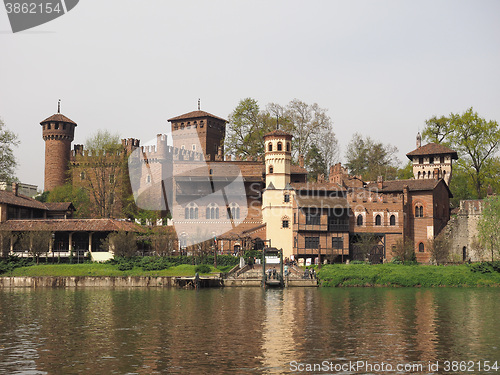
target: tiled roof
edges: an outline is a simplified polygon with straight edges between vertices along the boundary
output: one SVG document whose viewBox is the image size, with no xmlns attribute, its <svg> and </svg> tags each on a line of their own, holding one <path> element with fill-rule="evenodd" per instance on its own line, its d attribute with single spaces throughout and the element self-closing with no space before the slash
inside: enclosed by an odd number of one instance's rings
<svg viewBox="0 0 500 375">
<path fill-rule="evenodd" d="M 0 203 L 17 206 L 45 210 L 47 210 L 47 206 L 45 204 L 34 199 L 23 195 L 16 195 L 12 192 L 8 191 L 0 190 Z"/>
<path fill-rule="evenodd" d="M 75 125 L 76 126 L 77 124 L 73 121 L 71 120 L 67 117 L 59 113 L 58 113 L 51 116 L 44 120 L 40 123 L 41 125 L 48 122 L 62 122 L 71 123 Z"/>
<path fill-rule="evenodd" d="M 206 117 L 210 117 L 227 122 L 227 120 L 204 111 L 197 110 L 199 111 L 194 111 L 181 115 L 168 119 L 169 122 L 178 120 L 191 119 Z"/>
<path fill-rule="evenodd" d="M 436 155 L 451 154 L 453 159 L 458 159 L 457 152 L 441 144 L 430 143 L 420 147 L 415 150 L 408 153 L 405 155 L 411 160 L 411 156 L 415 156 Z"/>
<path fill-rule="evenodd" d="M 112 219 L 37 219 L 33 220 L 9 220 L 0 224 L 0 230 L 19 231 L 35 231 L 39 230 L 60 231 L 74 231 L 97 232 L 127 231 L 140 232 L 144 232 L 144 228 L 132 222 Z"/>
<path fill-rule="evenodd" d="M 435 189 L 438 184 L 442 182 L 446 186 L 449 192 L 449 189 L 445 182 L 441 179 L 440 180 L 434 179 L 410 179 L 406 180 L 398 180 L 384 181 L 381 189 L 376 188 L 378 183 L 374 182 L 367 184 L 366 189 L 377 190 L 383 192 L 402 192 L 405 185 L 409 188 L 410 191 L 431 191 Z"/>
<path fill-rule="evenodd" d="M 46 202 L 45 205 L 49 211 L 67 211 L 71 209 L 74 210 L 76 210 L 72 203 L 70 202 Z"/>
<path fill-rule="evenodd" d="M 333 183 L 326 182 L 322 183 L 312 182 L 307 182 L 305 183 L 291 183 L 291 186 L 296 190 L 302 190 L 315 191 L 319 190 L 326 191 L 345 191 L 345 189 L 337 184 Z"/>
<path fill-rule="evenodd" d="M 290 169 L 291 174 L 308 174 L 308 172 L 305 168 L 298 165 L 292 165 L 291 164 Z"/>
<path fill-rule="evenodd" d="M 279 129 L 276 129 L 264 135 L 264 138 L 270 136 L 288 137 L 292 138 L 292 135 L 289 133 Z"/>
</svg>

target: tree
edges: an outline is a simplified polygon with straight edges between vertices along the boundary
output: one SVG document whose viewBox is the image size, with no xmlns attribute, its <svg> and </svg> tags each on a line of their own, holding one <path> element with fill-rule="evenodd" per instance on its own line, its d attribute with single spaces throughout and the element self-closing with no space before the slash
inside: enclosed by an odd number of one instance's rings
<svg viewBox="0 0 500 375">
<path fill-rule="evenodd" d="M 11 244 L 12 244 L 16 241 L 16 237 L 14 233 L 10 231 L 3 230 L 1 231 L 0 232 L 0 257 L 6 257 L 10 254 Z"/>
<path fill-rule="evenodd" d="M 136 255 L 138 250 L 137 241 L 137 237 L 135 233 L 131 232 L 125 232 L 122 231 L 110 233 L 102 242 L 103 247 L 108 249 L 113 252 L 115 257 L 131 257 Z"/>
<path fill-rule="evenodd" d="M 393 261 L 398 261 L 403 263 L 412 262 L 416 261 L 416 258 L 414 248 L 414 242 L 408 238 L 403 239 L 399 239 L 396 243 L 392 250 Z"/>
<path fill-rule="evenodd" d="M 240 101 L 238 105 L 229 116 L 229 121 L 227 129 L 227 134 L 225 140 L 225 152 L 229 155 L 240 155 L 257 157 L 264 154 L 263 136 L 267 133 L 272 130 L 272 120 L 268 113 L 261 111 L 257 101 L 251 98 L 245 98 Z"/>
<path fill-rule="evenodd" d="M 322 133 L 319 133 L 315 141 L 316 147 L 317 147 L 328 172 L 330 167 L 335 164 L 339 161 L 339 143 L 337 138 L 330 125 L 329 129 L 325 129 Z"/>
<path fill-rule="evenodd" d="M 437 265 L 442 264 L 448 261 L 450 253 L 450 243 L 449 238 L 444 234 L 446 233 L 442 233 L 432 240 L 429 241 L 428 247 L 431 255 L 431 260 L 435 262 Z"/>
<path fill-rule="evenodd" d="M 293 155 L 307 155 L 311 145 L 317 143 L 317 139 L 327 131 L 331 131 L 332 122 L 330 117 L 326 114 L 327 110 L 319 107 L 317 103 L 310 105 L 298 99 L 293 99 L 286 107 L 284 111 L 284 122 L 293 136 Z"/>
<path fill-rule="evenodd" d="M 162 256 L 170 256 L 176 248 L 177 240 L 175 233 L 171 228 L 162 228 L 157 230 L 158 231 L 151 236 L 151 242 L 152 248 L 157 255 Z"/>
<path fill-rule="evenodd" d="M 77 156 L 73 168 L 73 183 L 75 186 L 75 179 L 79 188 L 83 189 L 90 199 L 90 209 L 94 217 L 102 218 L 122 216 L 120 209 L 121 200 L 124 185 L 128 183 L 123 177 L 126 169 L 126 159 L 118 134 L 112 134 L 106 130 L 100 130 L 86 141 L 86 148 L 87 152 Z"/>
<path fill-rule="evenodd" d="M 500 196 L 494 196 L 484 200 L 484 205 L 482 215 L 478 223 L 478 237 L 480 242 L 491 254 L 491 260 L 494 261 L 495 255 L 500 255 Z"/>
<path fill-rule="evenodd" d="M 407 164 L 402 168 L 398 168 L 396 177 L 398 180 L 411 179 L 414 177 L 413 170 L 413 165 L 412 161 L 409 160 Z"/>
<path fill-rule="evenodd" d="M 43 226 L 39 226 L 38 230 L 31 231 L 27 231 L 22 233 L 19 240 L 21 248 L 27 250 L 31 254 L 38 265 L 40 255 L 48 252 L 53 241 L 52 232 Z"/>
<path fill-rule="evenodd" d="M 452 113 L 447 117 L 443 116 L 439 118 L 434 117 L 426 121 L 426 127 L 423 132 L 423 137 L 431 142 L 442 143 L 457 151 L 460 157 L 457 163 L 457 169 L 466 173 L 471 181 L 477 197 L 484 197 L 485 193 L 484 188 L 488 175 L 498 176 L 500 169 L 500 164 L 495 155 L 500 145 L 500 129 L 496 121 L 487 121 L 479 116 L 472 107 L 461 114 L 456 114 Z"/>
<path fill-rule="evenodd" d="M 321 174 L 326 177 L 327 171 L 327 166 L 319 149 L 316 145 L 313 144 L 308 151 L 305 158 L 305 164 L 309 172 L 309 178 L 317 180 L 319 175 Z"/>
<path fill-rule="evenodd" d="M 398 150 L 395 146 L 385 145 L 381 142 L 377 142 L 368 137 L 363 138 L 362 134 L 355 133 L 347 147 L 346 156 L 347 161 L 346 165 L 352 175 L 361 175 L 364 180 L 373 181 L 377 180 L 377 176 L 383 176 L 385 180 L 395 179 L 397 174 L 397 160 L 395 156 Z"/>
<path fill-rule="evenodd" d="M 10 131 L 6 129 L 3 121 L 0 117 L 0 181 L 5 181 L 9 183 L 15 180 L 14 174 L 15 168 L 17 164 L 14 155 L 13 151 L 13 147 L 18 145 L 17 135 Z"/>
<path fill-rule="evenodd" d="M 67 183 L 62 186 L 57 187 L 49 192 L 47 198 L 47 202 L 72 202 L 72 203 L 76 210 L 74 216 L 78 218 L 88 218 L 92 216 L 91 205 L 90 199 L 87 191 L 80 187 L 76 187 L 71 183 Z"/>
</svg>

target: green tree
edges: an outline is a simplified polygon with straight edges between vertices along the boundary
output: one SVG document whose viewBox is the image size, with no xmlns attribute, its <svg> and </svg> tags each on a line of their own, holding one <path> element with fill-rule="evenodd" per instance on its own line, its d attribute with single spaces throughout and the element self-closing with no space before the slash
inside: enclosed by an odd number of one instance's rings
<svg viewBox="0 0 500 375">
<path fill-rule="evenodd" d="M 241 100 L 237 106 L 229 116 L 229 120 L 225 142 L 225 153 L 229 155 L 233 155 L 252 156 L 257 157 L 264 154 L 263 136 L 267 133 L 272 130 L 272 120 L 267 112 L 261 110 L 256 100 L 251 98 L 246 98 Z"/>
<path fill-rule="evenodd" d="M 409 160 L 407 164 L 402 168 L 397 169 L 397 179 L 402 180 L 407 179 L 411 179 L 414 177 L 413 170 L 413 165 L 412 161 Z"/>
<path fill-rule="evenodd" d="M 491 259 L 493 262 L 496 256 L 500 255 L 500 196 L 495 196 L 485 199 L 482 215 L 478 223 L 478 237 L 480 242 L 491 254 Z"/>
<path fill-rule="evenodd" d="M 360 133 L 355 133 L 348 145 L 346 153 L 346 165 L 352 175 L 361 175 L 364 180 L 371 181 L 375 181 L 378 176 L 383 176 L 385 180 L 391 180 L 396 178 L 397 174 L 397 165 L 398 161 L 395 156 L 398 150 L 395 146 L 387 145 L 373 140 L 369 137 L 363 137 Z"/>
<path fill-rule="evenodd" d="M 500 163 L 495 156 L 500 144 L 500 129 L 497 122 L 492 120 L 488 121 L 478 115 L 472 107 L 461 114 L 456 114 L 452 113 L 447 117 L 434 117 L 426 121 L 426 127 L 423 132 L 423 138 L 431 142 L 442 143 L 452 148 L 459 154 L 459 158 L 456 168 L 468 174 L 474 189 L 476 197 L 484 197 L 488 176 L 498 176 Z"/>
<path fill-rule="evenodd" d="M 305 160 L 305 164 L 309 172 L 309 179 L 317 180 L 319 175 L 322 174 L 325 176 L 327 175 L 327 166 L 322 154 L 317 146 L 314 143 L 309 149 L 306 155 Z"/>
<path fill-rule="evenodd" d="M 447 237 L 445 233 L 442 233 L 432 240 L 428 240 L 428 248 L 430 252 L 431 256 L 431 260 L 434 261 L 437 265 L 445 263 L 449 260 L 450 252 L 450 241 L 448 237 Z"/>
<path fill-rule="evenodd" d="M 0 181 L 5 181 L 8 183 L 15 181 L 14 172 L 17 164 L 14 155 L 13 151 L 13 147 L 17 146 L 19 143 L 17 139 L 17 135 L 10 131 L 6 129 L 5 125 L 2 119 L 0 117 Z"/>
<path fill-rule="evenodd" d="M 48 191 L 47 202 L 72 202 L 72 203 L 76 210 L 74 216 L 78 218 L 88 218 L 92 216 L 91 205 L 90 199 L 87 192 L 82 188 L 73 186 L 73 183 L 67 183 L 63 185 L 55 188 L 49 192 Z"/>
</svg>

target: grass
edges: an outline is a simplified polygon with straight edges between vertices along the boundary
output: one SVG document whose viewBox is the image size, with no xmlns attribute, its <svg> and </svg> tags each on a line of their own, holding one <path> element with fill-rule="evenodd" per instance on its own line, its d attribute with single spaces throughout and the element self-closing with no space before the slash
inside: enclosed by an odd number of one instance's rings
<svg viewBox="0 0 500 375">
<path fill-rule="evenodd" d="M 339 264 L 335 265 L 324 265 L 317 274 L 320 285 L 332 287 L 351 286 L 395 286 L 408 287 L 469 286 L 500 286 L 500 273 L 496 272 L 488 273 L 472 272 L 470 265 L 455 265 L 445 266 L 381 264 L 377 265 L 355 264 L 348 265 L 344 264 Z"/>
<path fill-rule="evenodd" d="M 1 275 L 0 276 L 6 277 L 15 276 L 28 276 L 32 277 L 41 276 L 66 277 L 77 276 L 195 276 L 195 266 L 185 264 L 171 267 L 163 270 L 149 271 L 145 271 L 139 267 L 135 267 L 130 270 L 122 271 L 118 270 L 116 265 L 97 263 L 85 263 L 83 264 L 43 264 L 26 267 L 20 267 Z M 211 267 L 211 272 L 218 272 L 220 271 Z"/>
</svg>

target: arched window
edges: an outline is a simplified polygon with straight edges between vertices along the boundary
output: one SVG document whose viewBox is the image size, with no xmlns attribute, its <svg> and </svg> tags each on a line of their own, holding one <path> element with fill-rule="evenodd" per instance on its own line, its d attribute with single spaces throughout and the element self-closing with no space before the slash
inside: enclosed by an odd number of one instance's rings
<svg viewBox="0 0 500 375">
<path fill-rule="evenodd" d="M 191 203 L 185 207 L 185 219 L 191 220 L 196 219 L 198 219 L 198 208 L 196 204 L 195 203 Z"/>
<path fill-rule="evenodd" d="M 270 166 L 269 169 L 269 174 L 272 174 L 273 172 L 273 166 Z"/>
<path fill-rule="evenodd" d="M 273 150 L 272 143 L 269 143 L 268 146 L 268 151 L 272 151 Z"/>
<path fill-rule="evenodd" d="M 282 151 L 282 143 L 280 142 L 278 142 L 277 146 L 277 150 L 280 151 Z"/>
<path fill-rule="evenodd" d="M 289 152 L 290 152 L 290 142 L 287 142 L 286 145 L 286 151 Z"/>
<path fill-rule="evenodd" d="M 357 226 L 362 226 L 363 224 L 363 217 L 360 213 L 357 217 Z"/>
<path fill-rule="evenodd" d="M 424 245 L 421 241 L 418 246 L 419 252 L 424 252 L 425 248 L 424 249 Z"/>
<path fill-rule="evenodd" d="M 236 220 L 240 219 L 240 210 L 239 206 L 235 203 L 231 203 L 227 209 L 227 219 L 231 219 Z"/>
<path fill-rule="evenodd" d="M 421 173 L 419 170 L 417 179 L 420 179 L 421 177 Z"/>
<path fill-rule="evenodd" d="M 415 206 L 415 217 L 423 217 L 423 206 L 419 204 Z"/>
<path fill-rule="evenodd" d="M 390 218 L 390 224 L 391 226 L 395 226 L 396 224 L 396 219 L 395 215 L 391 215 Z"/>
<path fill-rule="evenodd" d="M 211 203 L 207 206 L 206 211 L 206 218 L 210 220 L 219 219 L 219 208 L 215 203 Z"/>
<path fill-rule="evenodd" d="M 431 173 L 432 172 L 428 171 L 428 179 L 432 178 L 431 177 Z"/>
<path fill-rule="evenodd" d="M 375 224 L 376 226 L 380 226 L 381 224 L 381 217 L 380 215 L 376 215 L 375 220 Z"/>
</svg>

